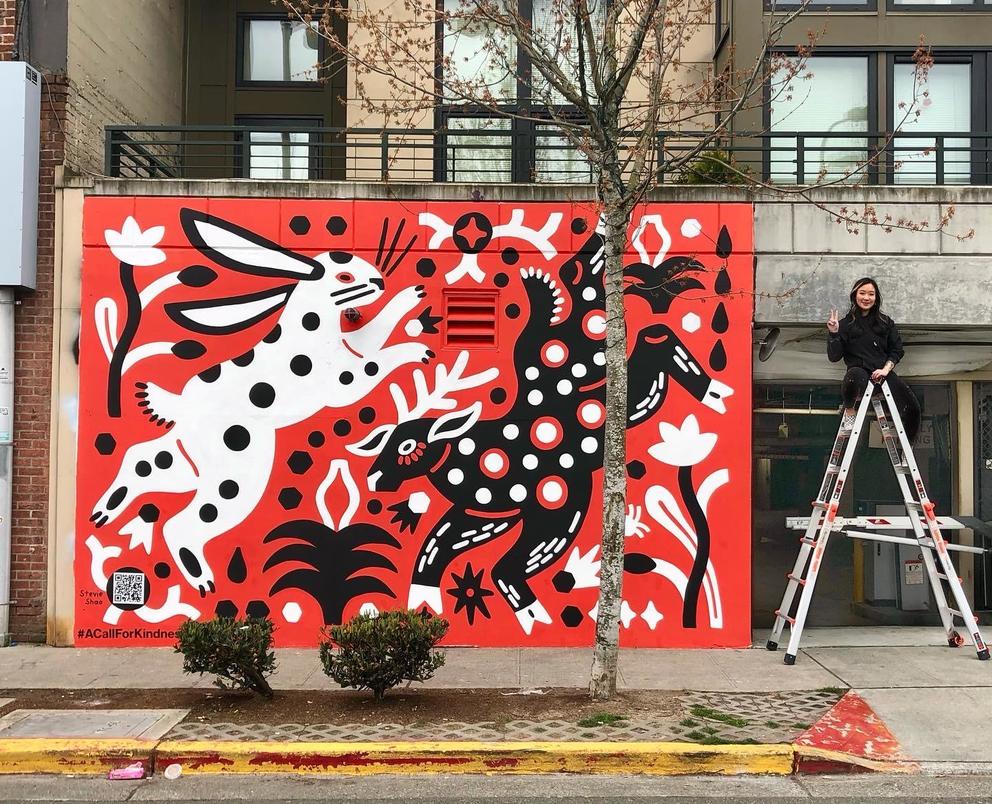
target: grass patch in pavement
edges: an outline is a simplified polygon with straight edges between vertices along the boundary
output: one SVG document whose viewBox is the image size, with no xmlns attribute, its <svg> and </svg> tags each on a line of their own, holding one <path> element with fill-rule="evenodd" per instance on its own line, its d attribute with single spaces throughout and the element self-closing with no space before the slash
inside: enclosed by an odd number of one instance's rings
<svg viewBox="0 0 992 804">
<path fill-rule="evenodd" d="M 690 709 L 690 713 L 693 717 L 717 721 L 736 727 L 745 727 L 749 725 L 748 721 L 742 718 L 724 713 L 701 705 L 693 705 Z"/>
</svg>

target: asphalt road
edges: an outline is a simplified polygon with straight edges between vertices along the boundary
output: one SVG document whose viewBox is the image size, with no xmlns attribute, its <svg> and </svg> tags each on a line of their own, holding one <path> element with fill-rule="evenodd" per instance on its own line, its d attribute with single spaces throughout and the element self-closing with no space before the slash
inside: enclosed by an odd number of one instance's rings
<svg viewBox="0 0 992 804">
<path fill-rule="evenodd" d="M 674 804 L 711 800 L 735 804 L 770 802 L 841 801 L 845 802 L 938 801 L 992 801 L 992 776 L 964 776 L 952 777 L 872 775 L 788 778 L 774 777 L 675 777 L 546 775 L 542 776 L 430 776 L 424 775 L 341 778 L 268 776 L 187 777 L 171 782 L 161 777 L 137 782 L 112 782 L 105 779 L 40 776 L 0 777 L 0 801 L 250 801 L 254 804 L 294 801 L 347 801 L 356 803 L 377 801 L 484 802 L 491 804 L 570 801 L 615 804 L 658 802 Z"/>
</svg>

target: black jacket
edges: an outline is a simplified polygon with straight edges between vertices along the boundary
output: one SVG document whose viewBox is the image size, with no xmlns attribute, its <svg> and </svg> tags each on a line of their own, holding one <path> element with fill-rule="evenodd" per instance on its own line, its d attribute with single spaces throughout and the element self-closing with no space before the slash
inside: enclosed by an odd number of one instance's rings
<svg viewBox="0 0 992 804">
<path fill-rule="evenodd" d="M 882 368 L 887 361 L 897 364 L 904 355 L 902 339 L 894 322 L 890 318 L 885 322 L 879 321 L 874 331 L 863 319 L 856 322 L 850 315 L 839 321 L 839 332 L 828 334 L 827 349 L 828 358 L 832 363 L 843 359 L 848 367 L 860 367 L 871 371 Z"/>
</svg>

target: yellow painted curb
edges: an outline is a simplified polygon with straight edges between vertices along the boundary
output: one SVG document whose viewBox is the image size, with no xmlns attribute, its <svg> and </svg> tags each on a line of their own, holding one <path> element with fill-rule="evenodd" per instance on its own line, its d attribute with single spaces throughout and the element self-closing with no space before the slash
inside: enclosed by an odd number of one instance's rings
<svg viewBox="0 0 992 804">
<path fill-rule="evenodd" d="M 156 748 L 156 763 L 159 768 L 178 762 L 186 774 L 300 773 L 358 775 L 393 773 L 502 773 L 523 774 L 564 772 L 577 773 L 671 775 L 700 774 L 792 774 L 794 753 L 792 745 L 701 745 L 666 742 L 643 743 L 571 742 L 368 742 L 364 743 L 163 741 Z"/>
<path fill-rule="evenodd" d="M 150 770 L 156 742 L 131 739 L 63 739 L 41 738 L 11 738 L 0 740 L 0 774 L 25 774 L 34 773 L 57 774 L 97 774 L 104 775 L 111 769 L 123 767 L 139 760 Z"/>
</svg>

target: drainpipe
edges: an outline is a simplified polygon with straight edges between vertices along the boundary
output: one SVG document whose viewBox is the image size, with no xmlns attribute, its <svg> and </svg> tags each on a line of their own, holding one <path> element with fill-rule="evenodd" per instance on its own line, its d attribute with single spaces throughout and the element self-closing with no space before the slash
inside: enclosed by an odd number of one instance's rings
<svg viewBox="0 0 992 804">
<path fill-rule="evenodd" d="M 11 641 L 10 630 L 11 532 L 12 483 L 14 375 L 14 313 L 15 301 L 13 288 L 3 286 L 0 290 L 0 647 L 8 647 Z"/>
</svg>

